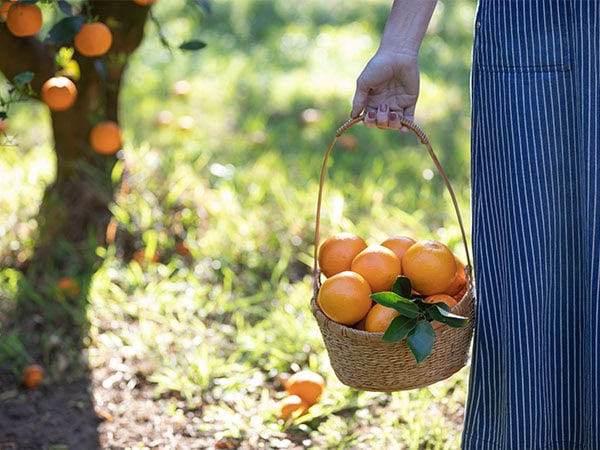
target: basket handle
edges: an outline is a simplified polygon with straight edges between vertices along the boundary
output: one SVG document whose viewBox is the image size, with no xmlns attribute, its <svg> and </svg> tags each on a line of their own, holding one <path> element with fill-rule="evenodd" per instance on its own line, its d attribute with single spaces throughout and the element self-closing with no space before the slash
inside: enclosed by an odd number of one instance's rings
<svg viewBox="0 0 600 450">
<path fill-rule="evenodd" d="M 400 121 L 401 125 L 411 130 L 419 138 L 421 143 L 426 147 L 428 153 L 444 182 L 452 201 L 457 218 L 467 261 L 465 267 L 468 289 L 472 289 L 472 264 L 466 235 L 462 218 L 456 197 L 450 182 L 433 149 L 429 140 L 424 132 L 419 126 L 400 116 Z M 364 119 L 364 114 L 354 118 L 350 119 L 338 128 L 326 152 L 322 166 L 320 177 L 316 215 L 314 245 L 313 270 L 314 280 L 314 287 L 315 299 L 320 287 L 320 273 L 318 267 L 318 255 L 319 239 L 320 221 L 322 202 L 322 195 L 328 161 L 331 153 L 337 140 L 350 128 Z"/>
</svg>

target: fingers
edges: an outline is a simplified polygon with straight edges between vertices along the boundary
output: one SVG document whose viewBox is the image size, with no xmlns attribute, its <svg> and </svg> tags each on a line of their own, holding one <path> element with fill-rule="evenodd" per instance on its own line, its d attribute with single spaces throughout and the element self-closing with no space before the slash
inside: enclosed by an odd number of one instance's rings
<svg viewBox="0 0 600 450">
<path fill-rule="evenodd" d="M 392 129 L 404 131 L 408 131 L 408 129 L 401 124 L 401 117 L 406 117 L 399 111 L 390 111 L 387 104 L 381 104 L 378 109 L 372 108 L 367 108 L 364 120 L 364 125 L 368 127 L 376 127 L 382 129 Z"/>
</svg>

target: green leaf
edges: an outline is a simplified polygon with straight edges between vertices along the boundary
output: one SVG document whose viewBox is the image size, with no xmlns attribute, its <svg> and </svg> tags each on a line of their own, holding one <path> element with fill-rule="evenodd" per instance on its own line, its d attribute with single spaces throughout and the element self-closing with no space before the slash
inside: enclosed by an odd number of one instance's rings
<svg viewBox="0 0 600 450">
<path fill-rule="evenodd" d="M 67 2 L 68 1 L 63 0 L 59 0 L 58 3 L 59 9 L 65 14 L 69 16 L 75 15 L 74 14 L 72 5 Z"/>
<path fill-rule="evenodd" d="M 395 293 L 386 291 L 377 293 L 370 296 L 373 300 L 382 305 L 394 309 L 404 316 L 411 318 L 419 318 L 422 314 L 421 309 L 409 299 L 402 297 Z"/>
<path fill-rule="evenodd" d="M 33 80 L 34 76 L 34 72 L 30 71 L 25 71 L 16 75 L 13 79 L 14 84 L 17 88 L 21 89 L 22 88 Z"/>
<path fill-rule="evenodd" d="M 409 278 L 401 275 L 396 278 L 396 279 L 392 288 L 392 292 L 396 293 L 402 297 L 410 299 L 412 296 L 412 284 Z"/>
<path fill-rule="evenodd" d="M 196 51 L 206 47 L 206 43 L 196 40 L 191 40 L 193 41 L 188 41 L 180 45 L 179 48 L 182 50 L 192 51 Z"/>
<path fill-rule="evenodd" d="M 469 322 L 469 318 L 452 313 L 447 305 L 440 302 L 427 305 L 426 316 L 431 319 L 448 325 L 449 326 L 457 328 L 463 327 L 465 325 Z"/>
<path fill-rule="evenodd" d="M 417 323 L 417 319 L 410 318 L 403 316 L 396 316 L 392 321 L 385 332 L 382 338 L 382 341 L 387 342 L 396 342 L 400 341 L 406 337 L 415 327 Z"/>
<path fill-rule="evenodd" d="M 431 352 L 435 339 L 434 331 L 430 322 L 426 320 L 420 320 L 416 325 L 414 329 L 407 335 L 407 343 L 409 348 L 413 354 L 417 363 L 421 363 Z"/>
<path fill-rule="evenodd" d="M 66 17 L 59 21 L 51 28 L 44 42 L 59 46 L 71 41 L 85 23 L 85 17 L 81 16 L 69 16 L 71 17 Z"/>
</svg>

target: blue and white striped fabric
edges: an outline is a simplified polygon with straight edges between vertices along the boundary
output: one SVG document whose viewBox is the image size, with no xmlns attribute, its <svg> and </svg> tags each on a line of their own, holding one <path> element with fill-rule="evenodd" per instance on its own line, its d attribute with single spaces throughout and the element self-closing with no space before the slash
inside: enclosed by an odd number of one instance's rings
<svg viewBox="0 0 600 450">
<path fill-rule="evenodd" d="M 472 133 L 473 241 L 475 276 L 477 287 L 477 324 L 463 437 L 463 449 L 600 449 L 600 17 L 600 0 L 480 0 L 476 16 L 472 79 Z"/>
</svg>

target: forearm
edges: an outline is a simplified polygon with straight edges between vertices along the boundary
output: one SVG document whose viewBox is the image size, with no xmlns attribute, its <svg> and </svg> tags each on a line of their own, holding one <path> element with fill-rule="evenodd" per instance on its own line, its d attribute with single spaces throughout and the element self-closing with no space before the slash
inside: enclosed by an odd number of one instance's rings
<svg viewBox="0 0 600 450">
<path fill-rule="evenodd" d="M 420 47 L 437 2 L 437 0 L 394 0 L 389 17 L 383 32 L 380 46 L 380 50 L 385 51 L 414 54 L 416 56 Z"/>
</svg>

